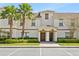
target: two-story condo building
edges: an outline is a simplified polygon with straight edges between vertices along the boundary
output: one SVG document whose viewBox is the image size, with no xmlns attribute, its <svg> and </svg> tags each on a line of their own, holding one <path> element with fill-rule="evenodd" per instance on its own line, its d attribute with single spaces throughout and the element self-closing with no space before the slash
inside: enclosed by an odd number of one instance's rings
<svg viewBox="0 0 79 59">
<path fill-rule="evenodd" d="M 69 38 L 70 37 L 70 33 L 73 28 L 74 30 L 74 35 L 73 33 L 74 37 L 75 38 L 79 38 L 79 13 L 61 13 L 49 10 L 45 10 L 37 13 L 33 13 L 35 14 L 33 15 L 38 17 L 33 20 L 30 20 L 26 18 L 25 26 L 24 33 L 24 37 L 34 37 L 39 38 L 37 39 L 41 42 L 42 41 L 49 41 L 49 42 L 53 41 L 57 41 L 57 38 Z M 19 20 L 15 21 L 13 21 L 13 29 L 12 36 L 13 38 L 17 38 L 21 37 L 21 32 L 22 30 L 21 21 Z M 0 36 L 8 36 L 9 34 L 8 35 L 9 31 L 9 27 L 10 29 L 8 22 L 8 20 L 6 19 L 1 19 L 0 22 Z M 74 25 L 72 29 L 72 27 L 73 23 Z"/>
</svg>

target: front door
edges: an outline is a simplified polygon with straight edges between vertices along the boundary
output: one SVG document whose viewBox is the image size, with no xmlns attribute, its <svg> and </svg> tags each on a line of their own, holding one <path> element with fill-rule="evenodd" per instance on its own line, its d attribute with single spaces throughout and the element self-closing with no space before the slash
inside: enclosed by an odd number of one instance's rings
<svg viewBox="0 0 79 59">
<path fill-rule="evenodd" d="M 43 32 L 40 32 L 40 36 L 41 42 L 45 41 L 45 31 L 41 31 Z"/>
<path fill-rule="evenodd" d="M 51 32 L 53 31 L 49 32 L 49 41 L 53 41 L 53 32 Z"/>
</svg>

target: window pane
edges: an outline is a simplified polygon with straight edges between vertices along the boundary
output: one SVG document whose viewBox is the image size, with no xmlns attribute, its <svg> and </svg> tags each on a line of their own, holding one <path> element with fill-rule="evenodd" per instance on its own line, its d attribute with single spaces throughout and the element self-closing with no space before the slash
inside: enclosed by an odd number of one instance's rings
<svg viewBox="0 0 79 59">
<path fill-rule="evenodd" d="M 59 26 L 63 26 L 63 19 L 59 19 Z"/>
<path fill-rule="evenodd" d="M 65 36 L 66 38 L 70 38 L 70 32 L 65 32 Z"/>
<path fill-rule="evenodd" d="M 63 23 L 59 23 L 59 26 L 63 26 Z"/>
<path fill-rule="evenodd" d="M 49 15 L 47 14 L 45 14 L 45 19 L 48 19 L 49 17 Z"/>
<path fill-rule="evenodd" d="M 35 21 L 32 21 L 32 22 L 31 26 L 35 26 Z"/>
</svg>

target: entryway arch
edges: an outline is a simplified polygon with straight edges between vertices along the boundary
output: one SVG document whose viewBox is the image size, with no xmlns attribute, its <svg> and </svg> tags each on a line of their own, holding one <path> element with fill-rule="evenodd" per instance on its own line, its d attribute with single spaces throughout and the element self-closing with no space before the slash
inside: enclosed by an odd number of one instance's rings
<svg viewBox="0 0 79 59">
<path fill-rule="evenodd" d="M 41 43 L 43 41 L 44 42 L 49 41 L 47 42 L 52 42 L 57 41 L 57 30 L 55 28 L 51 27 L 41 27 L 39 30 L 38 39 Z"/>
</svg>

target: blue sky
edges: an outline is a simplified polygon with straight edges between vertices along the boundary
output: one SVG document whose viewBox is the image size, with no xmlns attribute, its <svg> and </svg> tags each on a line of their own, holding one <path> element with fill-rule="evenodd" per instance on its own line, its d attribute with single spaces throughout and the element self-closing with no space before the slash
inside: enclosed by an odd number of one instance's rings
<svg viewBox="0 0 79 59">
<path fill-rule="evenodd" d="M 34 12 L 35 10 L 36 12 L 44 10 L 52 10 L 58 12 L 79 12 L 79 3 L 29 3 L 32 7 Z M 0 7 L 3 7 L 7 5 L 11 5 L 11 4 L 16 6 L 17 7 L 18 7 L 18 3 L 0 3 Z"/>
</svg>

